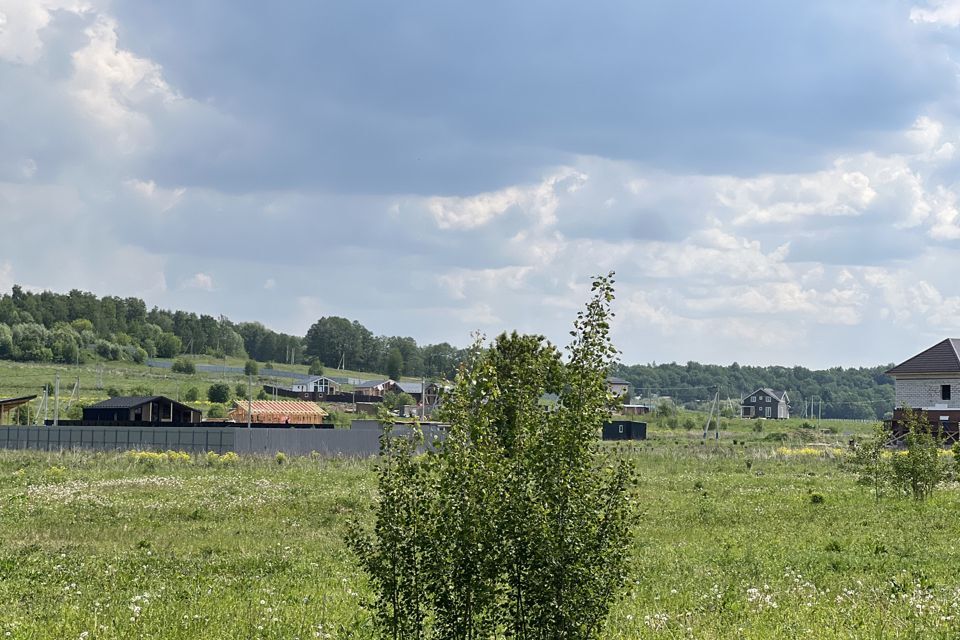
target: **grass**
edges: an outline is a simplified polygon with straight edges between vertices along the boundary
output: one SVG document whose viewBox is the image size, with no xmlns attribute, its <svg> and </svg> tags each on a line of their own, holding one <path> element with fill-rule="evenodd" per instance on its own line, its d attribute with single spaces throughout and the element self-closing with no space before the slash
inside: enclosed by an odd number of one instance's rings
<svg viewBox="0 0 960 640">
<path fill-rule="evenodd" d="M 307 458 L 245 458 L 235 461 L 85 453 L 0 452 L 0 618 L 0 637 L 25 638 L 373 638 L 369 617 L 361 605 L 368 589 L 342 542 L 345 524 L 352 515 L 368 519 L 375 483 L 371 462 Z M 891 498 L 875 500 L 845 466 L 845 436 L 823 434 L 820 442 L 794 437 L 773 444 L 748 428 L 732 427 L 718 443 L 652 425 L 652 440 L 626 446 L 641 472 L 636 497 L 641 516 L 629 545 L 633 554 L 628 588 L 611 613 L 606 638 L 849 638 L 874 637 L 953 638 L 960 635 L 960 546 L 956 542 L 960 489 L 955 482 L 944 486 L 927 503 Z"/>
</svg>

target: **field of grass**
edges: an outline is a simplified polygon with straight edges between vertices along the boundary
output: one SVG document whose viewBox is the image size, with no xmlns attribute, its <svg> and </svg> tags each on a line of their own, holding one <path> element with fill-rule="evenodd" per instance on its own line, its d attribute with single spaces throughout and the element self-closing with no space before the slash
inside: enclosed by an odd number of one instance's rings
<svg viewBox="0 0 960 640">
<path fill-rule="evenodd" d="M 247 458 L 231 463 L 194 456 L 191 460 L 137 462 L 128 454 L 52 453 L 0 451 L 0 638 L 373 638 L 369 617 L 361 605 L 368 591 L 341 539 L 350 516 L 368 518 L 375 484 L 371 461 Z M 766 434 L 747 430 L 724 432 L 721 440 L 702 442 L 697 433 L 653 429 L 651 441 L 630 446 L 640 474 L 636 497 L 641 517 L 632 539 L 622 541 L 634 552 L 628 589 L 614 607 L 605 638 L 818 638 L 957 637 L 960 633 L 960 547 L 956 515 L 960 510 L 960 486 L 950 482 L 925 503 L 895 498 L 876 500 L 845 466 L 844 436 L 765 441 Z"/>
</svg>

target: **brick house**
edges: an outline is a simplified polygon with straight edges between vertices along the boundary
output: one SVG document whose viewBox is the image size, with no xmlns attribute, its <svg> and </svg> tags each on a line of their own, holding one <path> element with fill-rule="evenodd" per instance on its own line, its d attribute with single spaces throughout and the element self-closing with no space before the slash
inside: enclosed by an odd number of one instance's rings
<svg viewBox="0 0 960 640">
<path fill-rule="evenodd" d="M 758 418 L 785 419 L 789 418 L 789 399 L 786 391 L 779 391 L 769 388 L 761 388 L 741 399 L 741 418 Z"/>
<path fill-rule="evenodd" d="M 892 426 L 896 432 L 903 415 L 903 409 L 908 408 L 923 412 L 930 423 L 941 425 L 951 439 L 956 437 L 960 420 L 960 339 L 945 339 L 887 371 L 886 374 L 892 377 L 895 383 L 895 408 Z"/>
</svg>

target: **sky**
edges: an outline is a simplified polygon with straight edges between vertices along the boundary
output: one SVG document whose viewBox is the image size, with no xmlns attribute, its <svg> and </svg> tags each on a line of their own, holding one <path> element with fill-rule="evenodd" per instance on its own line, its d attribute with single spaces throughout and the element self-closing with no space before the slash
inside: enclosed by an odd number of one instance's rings
<svg viewBox="0 0 960 640">
<path fill-rule="evenodd" d="M 614 336 L 625 363 L 688 361 L 817 367 L 897 363 L 946 337 L 960 337 L 960 0 L 628 1 L 292 1 L 280 3 L 216 0 L 145 3 L 128 0 L 0 0 L 0 291 L 13 287 L 143 297 L 149 305 L 218 314 L 300 335 L 320 316 L 344 315 L 380 334 L 467 345 L 474 330 L 493 336 L 505 329 L 539 333 L 562 345 L 595 274 L 617 271 Z"/>
</svg>

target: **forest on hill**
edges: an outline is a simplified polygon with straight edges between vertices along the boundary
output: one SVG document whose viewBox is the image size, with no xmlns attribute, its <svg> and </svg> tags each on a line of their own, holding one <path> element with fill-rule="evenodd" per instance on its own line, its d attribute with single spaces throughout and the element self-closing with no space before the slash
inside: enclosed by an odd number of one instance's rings
<svg viewBox="0 0 960 640">
<path fill-rule="evenodd" d="M 833 368 L 822 370 L 811 370 L 803 367 L 720 365 L 712 365 L 689 362 L 685 365 L 674 363 L 666 364 L 620 365 L 615 374 L 631 382 L 636 394 L 646 399 L 668 396 L 676 403 L 688 406 L 699 404 L 714 396 L 718 388 L 722 399 L 731 398 L 739 403 L 741 397 L 765 387 L 788 392 L 792 416 L 802 416 L 811 399 L 815 404 L 814 413 L 822 409 L 822 418 L 869 419 L 881 419 L 894 408 L 894 380 L 883 373 L 892 366 L 886 365 L 869 368 Z"/>
<path fill-rule="evenodd" d="M 318 319 L 303 337 L 276 332 L 257 322 L 232 322 L 228 318 L 148 307 L 141 298 L 101 297 L 77 290 L 64 294 L 46 291 L 35 293 L 17 286 L 0 297 L 0 359 L 71 364 L 95 361 L 128 360 L 141 363 L 151 357 L 172 358 L 185 354 L 250 358 L 263 362 L 302 364 L 319 363 L 328 368 L 343 368 L 398 377 L 402 375 L 452 379 L 464 351 L 447 343 L 420 345 L 411 337 L 379 336 L 355 320 L 332 316 Z M 711 398 L 719 386 L 722 398 L 738 398 L 763 386 L 788 391 L 794 415 L 800 415 L 805 402 L 822 399 L 822 417 L 872 419 L 880 418 L 894 406 L 893 380 L 883 374 L 887 367 L 811 370 L 799 367 L 688 364 L 621 365 L 614 373 L 631 382 L 637 395 L 648 399 L 669 395 L 676 403 L 691 406 Z"/>
<path fill-rule="evenodd" d="M 66 294 L 45 291 L 36 293 L 15 285 L 10 293 L 0 295 L 0 359 L 71 364 L 126 360 L 141 363 L 148 358 L 173 358 L 184 354 L 249 358 L 262 362 L 301 364 L 319 363 L 329 368 L 340 367 L 398 377 L 404 375 L 451 378 L 461 357 L 461 350 L 446 343 L 420 346 L 412 337 L 376 336 L 358 322 L 336 317 L 320 318 L 303 337 L 276 332 L 257 322 L 233 322 L 223 315 L 216 317 L 179 310 L 149 309 L 142 299 L 131 297 L 98 296 L 75 289 Z"/>
</svg>

